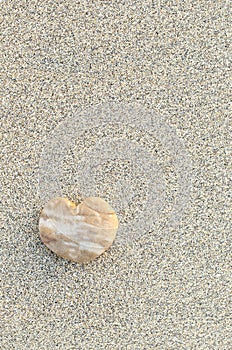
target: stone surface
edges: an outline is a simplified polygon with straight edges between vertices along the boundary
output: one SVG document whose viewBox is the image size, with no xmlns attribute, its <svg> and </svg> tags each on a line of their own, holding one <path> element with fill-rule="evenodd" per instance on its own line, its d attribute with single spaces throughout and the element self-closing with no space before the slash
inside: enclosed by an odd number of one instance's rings
<svg viewBox="0 0 232 350">
<path fill-rule="evenodd" d="M 114 211 L 108 203 L 102 199 L 97 197 L 89 197 L 77 206 L 72 202 L 64 198 L 56 198 L 52 199 L 46 204 L 41 213 L 39 223 L 39 230 L 41 239 L 46 246 L 58 255 L 66 259 L 81 263 L 85 263 L 94 259 L 100 255 L 111 246 L 115 238 L 118 225 L 118 220 Z"/>
</svg>

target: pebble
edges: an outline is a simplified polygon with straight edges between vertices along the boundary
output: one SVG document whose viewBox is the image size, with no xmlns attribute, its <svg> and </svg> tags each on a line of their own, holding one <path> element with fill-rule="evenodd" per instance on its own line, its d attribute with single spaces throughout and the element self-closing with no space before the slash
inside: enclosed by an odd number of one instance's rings
<svg viewBox="0 0 232 350">
<path fill-rule="evenodd" d="M 103 199 L 96 197 L 88 197 L 83 202 L 78 205 L 65 198 L 58 197 L 50 200 L 42 210 L 39 221 L 39 231 L 42 242 L 51 250 L 59 256 L 79 263 L 85 263 L 93 260 L 107 250 L 112 244 L 115 238 L 118 226 L 118 218 L 111 206 Z"/>
</svg>

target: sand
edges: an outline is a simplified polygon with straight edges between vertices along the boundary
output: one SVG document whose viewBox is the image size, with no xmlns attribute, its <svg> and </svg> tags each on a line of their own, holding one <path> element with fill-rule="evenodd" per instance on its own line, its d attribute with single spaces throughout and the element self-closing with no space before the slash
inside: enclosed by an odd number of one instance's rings
<svg viewBox="0 0 232 350">
<path fill-rule="evenodd" d="M 101 349 L 118 350 L 180 350 L 192 349 L 231 350 L 231 248 L 229 176 L 231 130 L 229 123 L 229 1 L 191 1 L 108 1 L 21 1 L 1 1 L 1 96 L 1 153 L 0 168 L 1 190 L 1 331 L 2 336 L 0 346 L 4 350 L 44 349 L 79 350 Z M 95 261 L 85 265 L 80 265 L 58 258 L 43 245 L 38 235 L 38 220 L 41 209 L 50 195 L 62 195 L 77 202 L 87 195 L 100 195 L 114 207 L 121 222 L 117 240 L 110 250 Z"/>
</svg>

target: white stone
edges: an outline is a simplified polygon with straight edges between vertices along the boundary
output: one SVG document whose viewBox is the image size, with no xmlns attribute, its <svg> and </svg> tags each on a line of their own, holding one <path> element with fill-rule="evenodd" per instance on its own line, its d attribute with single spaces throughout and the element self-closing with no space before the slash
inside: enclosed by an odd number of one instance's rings
<svg viewBox="0 0 232 350">
<path fill-rule="evenodd" d="M 102 199 L 97 197 L 89 197 L 77 206 L 72 202 L 64 198 L 55 198 L 51 200 L 46 204 L 41 213 L 39 223 L 39 230 L 41 239 L 46 246 L 58 255 L 66 259 L 81 263 L 89 262 L 99 256 L 111 246 L 115 238 L 118 226 L 118 220 L 114 211 L 108 203 Z"/>
</svg>

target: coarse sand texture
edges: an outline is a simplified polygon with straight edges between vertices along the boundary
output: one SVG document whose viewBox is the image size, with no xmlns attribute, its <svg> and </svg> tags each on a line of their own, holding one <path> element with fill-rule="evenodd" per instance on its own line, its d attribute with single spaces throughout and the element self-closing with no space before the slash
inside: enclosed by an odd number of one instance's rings
<svg viewBox="0 0 232 350">
<path fill-rule="evenodd" d="M 231 150 L 229 45 L 231 40 L 230 28 L 229 1 L 165 1 L 145 1 L 2 0 L 0 4 L 1 69 L 0 162 L 1 205 L 0 212 L 1 248 L 0 349 L 8 350 L 231 350 L 231 213 L 230 184 Z M 92 249 L 101 249 L 94 255 L 95 259 L 84 264 L 60 258 L 44 245 L 40 238 L 39 221 L 42 210 L 51 198 L 64 197 L 77 205 L 90 197 L 100 197 L 115 211 L 109 214 L 117 215 L 119 226 L 114 223 L 111 232 L 106 231 L 108 241 L 92 242 Z M 90 236 L 84 231 L 86 243 Z M 55 232 L 62 233 L 59 225 Z"/>
</svg>

